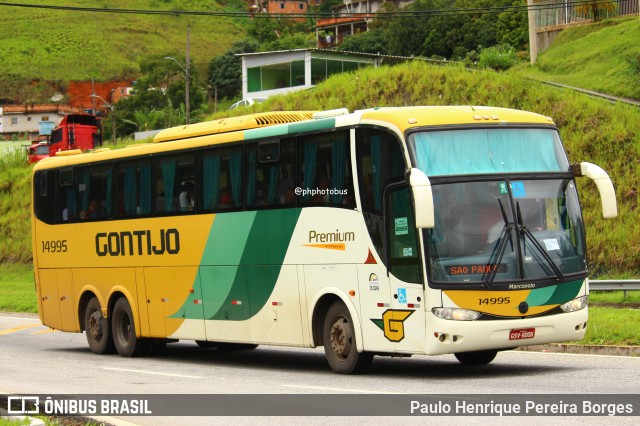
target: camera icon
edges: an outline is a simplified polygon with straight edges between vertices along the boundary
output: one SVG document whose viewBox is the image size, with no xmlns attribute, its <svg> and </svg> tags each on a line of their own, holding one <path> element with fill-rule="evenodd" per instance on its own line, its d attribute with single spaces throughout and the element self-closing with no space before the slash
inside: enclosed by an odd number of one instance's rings
<svg viewBox="0 0 640 426">
<path fill-rule="evenodd" d="M 22 415 L 25 414 L 40 414 L 39 405 L 39 396 L 8 396 L 7 412 L 9 415 L 16 414 Z M 20 410 L 14 409 L 14 405 L 15 405 L 21 408 Z"/>
</svg>

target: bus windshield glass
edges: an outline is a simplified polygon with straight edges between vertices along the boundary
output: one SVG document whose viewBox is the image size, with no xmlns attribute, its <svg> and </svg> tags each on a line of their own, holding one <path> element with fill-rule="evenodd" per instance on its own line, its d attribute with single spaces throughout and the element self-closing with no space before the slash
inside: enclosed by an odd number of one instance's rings
<svg viewBox="0 0 640 426">
<path fill-rule="evenodd" d="M 436 227 L 425 231 L 425 251 L 428 255 L 427 268 L 432 282 L 480 283 L 486 285 L 503 281 L 510 282 L 552 279 L 556 282 L 586 274 L 585 251 L 583 227 L 574 181 L 569 179 L 511 180 L 497 180 L 444 183 L 433 186 L 436 220 Z"/>
<path fill-rule="evenodd" d="M 464 130 L 450 130 L 413 133 L 409 138 L 416 165 L 432 179 L 436 220 L 434 229 L 425 230 L 425 251 L 428 255 L 427 268 L 431 282 L 490 285 L 500 283 L 537 280 L 557 283 L 586 275 L 584 232 L 575 183 L 567 174 L 569 164 L 556 131 L 550 128 L 479 128 Z"/>
</svg>

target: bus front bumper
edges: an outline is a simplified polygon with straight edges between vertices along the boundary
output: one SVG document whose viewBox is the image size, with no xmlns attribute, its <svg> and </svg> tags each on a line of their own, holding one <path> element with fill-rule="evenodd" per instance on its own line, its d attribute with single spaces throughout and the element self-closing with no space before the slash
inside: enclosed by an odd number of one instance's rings
<svg viewBox="0 0 640 426">
<path fill-rule="evenodd" d="M 523 346 L 562 342 L 577 341 L 582 339 L 586 332 L 588 313 L 588 307 L 574 312 L 530 318 L 505 319 L 478 321 L 458 321 L 441 319 L 427 312 L 427 329 L 434 331 L 427 338 L 425 349 L 427 355 L 433 355 L 482 350 L 497 350 L 508 349 Z"/>
</svg>

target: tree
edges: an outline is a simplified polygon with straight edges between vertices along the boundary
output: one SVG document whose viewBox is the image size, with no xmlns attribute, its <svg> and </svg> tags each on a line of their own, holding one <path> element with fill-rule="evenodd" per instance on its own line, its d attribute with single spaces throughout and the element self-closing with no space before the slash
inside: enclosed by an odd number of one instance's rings
<svg viewBox="0 0 640 426">
<path fill-rule="evenodd" d="M 338 47 L 338 50 L 344 51 L 361 52 L 375 54 L 387 54 L 389 49 L 388 42 L 385 32 L 379 29 L 374 29 L 344 38 L 342 42 Z"/>
<path fill-rule="evenodd" d="M 435 56 L 458 59 L 464 58 L 466 54 L 483 46 L 491 46 L 503 43 L 509 43 L 519 50 L 523 50 L 528 42 L 527 14 L 525 9 L 512 10 L 507 7 L 525 5 L 527 0 L 418 0 L 404 10 L 411 11 L 431 12 L 413 16 L 405 15 L 394 17 L 383 27 L 388 43 L 388 53 L 407 56 L 416 55 L 430 57 Z M 496 8 L 507 8 L 502 12 L 496 14 Z"/>
<path fill-rule="evenodd" d="M 209 64 L 209 69 L 208 80 L 211 88 L 216 88 L 219 97 L 230 98 L 236 97 L 241 91 L 241 59 L 235 54 L 244 53 L 252 53 L 256 51 L 258 47 L 257 41 L 249 40 L 246 40 L 235 43 L 225 54 L 214 57 Z"/>
<path fill-rule="evenodd" d="M 594 21 L 600 21 L 600 11 L 615 11 L 616 4 L 612 2 L 591 1 L 586 3 L 580 4 L 575 6 L 577 12 L 583 14 L 587 16 L 591 13 Z"/>
</svg>

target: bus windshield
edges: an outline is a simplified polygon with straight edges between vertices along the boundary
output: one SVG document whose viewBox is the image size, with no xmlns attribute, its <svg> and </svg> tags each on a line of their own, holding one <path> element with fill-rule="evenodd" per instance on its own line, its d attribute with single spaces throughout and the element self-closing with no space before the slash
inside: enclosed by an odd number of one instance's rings
<svg viewBox="0 0 640 426">
<path fill-rule="evenodd" d="M 569 169 L 569 163 L 555 129 L 549 128 L 492 128 L 420 132 L 409 136 L 410 146 L 417 166 L 432 179 L 436 220 L 434 229 L 425 230 L 425 251 L 428 255 L 427 268 L 431 282 L 492 285 L 500 283 L 539 280 L 556 283 L 586 275 L 584 232 L 575 183 L 566 173 Z"/>
<path fill-rule="evenodd" d="M 552 279 L 556 282 L 571 276 L 586 274 L 585 251 L 583 225 L 574 182 L 570 179 L 512 180 L 497 179 L 488 181 L 445 183 L 433 186 L 436 220 L 436 227 L 425 231 L 425 251 L 428 255 L 427 267 L 431 280 L 437 282 L 481 283 L 485 285 L 502 281 L 510 282 Z"/>
<path fill-rule="evenodd" d="M 458 175 L 494 173 L 539 172 L 557 172 L 569 170 L 569 164 L 556 130 L 551 128 L 501 128 L 493 127 L 431 131 L 426 131 L 410 134 L 409 139 L 410 148 L 415 157 L 416 166 L 429 176 Z"/>
</svg>

